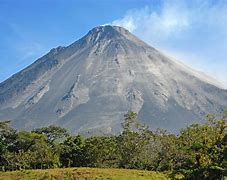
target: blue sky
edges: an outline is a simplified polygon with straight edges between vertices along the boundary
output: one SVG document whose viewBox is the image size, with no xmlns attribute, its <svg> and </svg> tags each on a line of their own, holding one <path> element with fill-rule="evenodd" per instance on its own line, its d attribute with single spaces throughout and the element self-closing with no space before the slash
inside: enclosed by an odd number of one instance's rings
<svg viewBox="0 0 227 180">
<path fill-rule="evenodd" d="M 186 64 L 196 69 L 204 72 L 212 77 L 217 79 L 227 87 L 227 0 L 160 0 L 39 0 L 35 1 L 27 0 L 0 0 L 0 52 L 1 56 L 0 63 L 0 82 L 27 66 L 54 47 L 68 45 L 87 33 L 94 26 L 106 24 L 111 24 L 124 26 L 146 42 L 174 58 L 182 61 Z"/>
</svg>

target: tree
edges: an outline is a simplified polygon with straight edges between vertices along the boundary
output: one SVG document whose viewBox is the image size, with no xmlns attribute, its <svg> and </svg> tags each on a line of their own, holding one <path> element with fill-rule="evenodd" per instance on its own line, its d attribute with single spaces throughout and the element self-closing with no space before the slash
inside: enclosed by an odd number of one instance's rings
<svg viewBox="0 0 227 180">
<path fill-rule="evenodd" d="M 4 171 L 6 170 L 6 166 L 8 165 L 7 159 L 3 155 L 9 151 L 13 151 L 14 149 L 14 144 L 17 138 L 17 134 L 16 130 L 12 128 L 9 126 L 10 122 L 11 121 L 4 121 L 0 122 L 0 168 Z"/>
<path fill-rule="evenodd" d="M 86 165 L 86 166 L 93 167 L 117 167 L 119 163 L 119 152 L 117 148 L 117 141 L 116 137 L 102 137 L 92 136 L 94 137 L 90 137 L 85 140 L 84 154 Z"/>
<path fill-rule="evenodd" d="M 143 126 L 138 122 L 136 113 L 129 111 L 125 116 L 124 123 L 122 124 L 123 130 L 123 131 L 118 137 L 118 147 L 120 155 L 120 167 L 129 168 L 134 168 L 143 169 L 147 166 L 148 158 L 145 154 L 146 147 L 148 144 L 151 137 L 151 133 L 146 126 Z"/>
<path fill-rule="evenodd" d="M 168 133 L 166 130 L 158 129 L 155 132 L 151 133 L 151 137 L 147 146 L 146 147 L 146 153 L 148 154 L 149 162 L 149 169 L 151 170 L 166 171 L 171 170 L 174 168 L 172 167 L 176 165 L 176 158 L 180 156 L 181 153 L 178 151 L 177 146 L 177 139 L 176 135 Z"/>
<path fill-rule="evenodd" d="M 219 115 L 215 115 L 211 114 L 207 116 L 207 122 L 203 124 L 193 124 L 188 127 L 183 129 L 179 137 L 179 148 L 188 154 L 190 158 L 187 165 L 180 168 L 186 169 L 185 173 L 187 178 L 188 177 L 192 179 L 198 177 L 205 179 L 219 179 L 223 175 L 225 163 L 225 159 L 226 139 L 225 141 L 226 133 L 226 112 L 222 113 L 224 114 Z"/>
<path fill-rule="evenodd" d="M 6 160 L 7 164 L 7 169 L 15 170 L 20 169 L 38 168 L 42 168 L 59 167 L 60 166 L 59 155 L 59 154 L 55 152 L 53 147 L 55 147 L 48 141 L 46 136 L 42 134 L 33 133 L 25 131 L 21 131 L 17 133 L 17 137 L 11 146 L 3 155 L 3 158 Z"/>
<path fill-rule="evenodd" d="M 63 167 L 82 166 L 86 165 L 85 164 L 84 149 L 85 144 L 84 139 L 81 135 L 76 135 L 78 136 L 70 136 L 61 144 L 62 148 L 62 151 L 60 155 L 60 159 Z"/>
<path fill-rule="evenodd" d="M 56 140 L 58 140 L 62 138 L 67 138 L 65 137 L 69 136 L 69 134 L 65 128 L 60 127 L 52 125 L 51 125 L 47 127 L 38 128 L 31 131 L 38 134 L 43 134 L 47 136 L 48 141 L 52 143 L 53 142 Z"/>
</svg>

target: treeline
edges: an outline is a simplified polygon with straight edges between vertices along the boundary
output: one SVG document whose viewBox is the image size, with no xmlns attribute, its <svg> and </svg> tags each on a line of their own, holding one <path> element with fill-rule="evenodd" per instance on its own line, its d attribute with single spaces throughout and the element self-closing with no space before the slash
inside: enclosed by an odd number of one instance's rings
<svg viewBox="0 0 227 180">
<path fill-rule="evenodd" d="M 68 133 L 66 129 L 56 126 L 52 126 L 35 129 L 30 132 L 26 131 L 17 131 L 9 126 L 9 121 L 0 122 L 0 167 L 2 171 L 29 169 L 39 169 L 59 167 L 105 167 L 128 168 L 170 172 L 171 177 L 176 179 L 180 174 L 186 179 L 223 179 L 227 165 L 227 126 L 226 122 L 227 114 L 226 110 L 222 115 L 215 115 L 211 114 L 207 116 L 207 122 L 203 124 L 193 124 L 181 130 L 179 135 L 171 134 L 164 130 L 159 129 L 152 131 L 146 126 L 139 125 L 136 113 L 128 112 L 125 116 L 124 123 L 122 124 L 123 130 L 121 134 L 114 136 L 100 136 L 84 137 L 80 135 L 72 135 Z"/>
</svg>

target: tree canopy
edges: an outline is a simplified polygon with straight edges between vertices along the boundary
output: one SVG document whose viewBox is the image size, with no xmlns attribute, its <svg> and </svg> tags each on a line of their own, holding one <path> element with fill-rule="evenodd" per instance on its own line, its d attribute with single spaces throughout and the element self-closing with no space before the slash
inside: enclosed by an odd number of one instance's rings
<svg viewBox="0 0 227 180">
<path fill-rule="evenodd" d="M 125 116 L 122 125 L 122 131 L 119 135 L 105 136 L 97 136 L 85 137 L 81 135 L 73 135 L 69 133 L 64 128 L 52 125 L 48 127 L 38 128 L 31 131 L 18 131 L 10 127 L 10 121 L 4 121 L 0 122 L 0 166 L 2 171 L 24 169 L 31 169 L 61 167 L 113 167 L 141 169 L 170 172 L 172 178 L 177 179 L 179 173 L 185 179 L 222 179 L 226 173 L 227 161 L 227 111 L 217 115 L 211 114 L 207 115 L 207 122 L 201 123 L 193 124 L 182 129 L 178 135 L 169 133 L 165 130 L 159 129 L 152 131 L 146 126 L 140 124 L 136 113 L 130 111 Z"/>
</svg>

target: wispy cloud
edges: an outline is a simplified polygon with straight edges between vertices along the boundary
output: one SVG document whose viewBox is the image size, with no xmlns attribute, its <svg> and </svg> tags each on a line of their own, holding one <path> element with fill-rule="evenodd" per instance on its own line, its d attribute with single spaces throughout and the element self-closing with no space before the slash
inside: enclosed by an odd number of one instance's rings
<svg viewBox="0 0 227 180">
<path fill-rule="evenodd" d="M 209 0 L 205 1 L 201 0 L 194 0 L 190 1 L 184 0 L 163 0 L 160 7 L 149 5 L 141 9 L 136 9 L 126 12 L 125 16 L 112 22 L 111 24 L 123 26 L 138 36 L 146 42 L 168 53 L 172 56 L 180 60 L 182 60 L 187 64 L 197 69 L 204 71 L 208 74 L 216 78 L 227 86 L 227 29 L 227 2 L 223 0 Z"/>
<path fill-rule="evenodd" d="M 43 54 L 43 53 L 47 51 L 47 48 L 42 45 L 42 44 L 35 42 L 25 42 L 21 43 L 18 43 L 15 45 L 14 46 L 15 49 L 20 56 L 21 62 L 28 59 L 36 58 Z"/>
<path fill-rule="evenodd" d="M 0 46 L 0 52 L 1 56 L 0 65 L 0 82 L 10 76 L 26 67 L 32 63 L 37 59 L 47 53 L 51 48 L 56 47 L 54 42 L 49 39 L 45 37 L 45 33 L 33 30 L 33 28 L 29 29 L 28 27 L 26 28 L 19 23 L 15 23 L 11 21 L 8 21 L 0 17 L 0 25 L 1 27 L 0 32 L 5 36 L 2 36 Z"/>
<path fill-rule="evenodd" d="M 4 25 L 3 34 L 6 30 L 8 34 L 2 38 L 4 45 L 0 46 L 1 61 L 0 62 L 0 81 L 1 81 L 7 78 L 16 72 L 24 68 L 30 64 L 36 59 L 42 55 L 47 52 L 48 47 L 44 45 L 37 41 L 36 41 L 32 38 L 27 37 L 27 36 L 26 32 L 20 31 L 14 24 L 6 22 L 4 22 L 0 20 L 0 25 Z"/>
<path fill-rule="evenodd" d="M 13 44 L 12 44 L 10 48 L 13 49 L 13 50 L 16 55 L 8 55 L 9 59 L 13 59 L 15 61 L 7 62 L 9 60 L 7 59 L 2 59 L 2 61 L 0 64 L 1 68 L 0 69 L 0 76 L 3 80 L 14 74 L 14 73 L 19 71 L 32 63 L 36 59 L 43 55 L 43 54 L 47 52 L 46 48 L 40 44 L 39 43 L 29 42 L 18 42 Z M 5 67 L 3 65 L 8 63 L 8 64 L 9 67 Z"/>
</svg>

